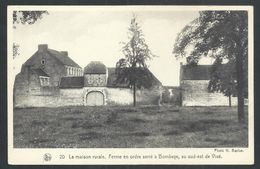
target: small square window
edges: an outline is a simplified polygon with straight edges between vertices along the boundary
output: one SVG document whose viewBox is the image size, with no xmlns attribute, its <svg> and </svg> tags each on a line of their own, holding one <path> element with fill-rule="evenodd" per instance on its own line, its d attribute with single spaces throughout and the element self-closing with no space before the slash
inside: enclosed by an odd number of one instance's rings
<svg viewBox="0 0 260 169">
<path fill-rule="evenodd" d="M 42 77 L 41 76 L 40 81 L 41 86 L 48 86 L 49 84 L 49 78 Z"/>
</svg>

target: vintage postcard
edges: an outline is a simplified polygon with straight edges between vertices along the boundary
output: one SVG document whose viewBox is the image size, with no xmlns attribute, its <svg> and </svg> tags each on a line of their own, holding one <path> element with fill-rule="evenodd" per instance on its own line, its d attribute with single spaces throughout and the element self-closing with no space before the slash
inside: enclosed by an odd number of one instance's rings
<svg viewBox="0 0 260 169">
<path fill-rule="evenodd" d="M 205 164 L 224 165 L 254 164 L 254 106 L 253 65 L 254 61 L 253 46 L 253 6 L 80 6 L 8 6 L 8 152 L 8 163 L 14 165 L 43 165 L 72 164 L 91 165 L 152 164 L 156 165 L 173 164 L 196 165 Z"/>
</svg>

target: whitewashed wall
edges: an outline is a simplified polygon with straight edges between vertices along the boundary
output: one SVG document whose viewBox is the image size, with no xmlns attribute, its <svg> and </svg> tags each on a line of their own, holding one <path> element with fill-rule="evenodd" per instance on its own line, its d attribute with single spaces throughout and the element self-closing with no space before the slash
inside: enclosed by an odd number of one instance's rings
<svg viewBox="0 0 260 169">
<path fill-rule="evenodd" d="M 119 104 L 124 105 L 128 105 L 133 103 L 133 95 L 131 89 L 125 88 L 106 88 L 107 96 L 107 103 L 113 105 Z"/>
<path fill-rule="evenodd" d="M 209 80 L 183 80 L 181 84 L 182 98 L 182 105 L 185 106 L 228 106 L 229 104 L 229 98 L 221 93 L 209 93 L 207 88 L 208 86 Z M 238 105 L 237 104 L 237 98 L 232 96 L 231 101 L 232 106 Z"/>
<path fill-rule="evenodd" d="M 88 92 L 97 91 L 102 92 L 105 98 L 105 105 L 129 105 L 133 104 L 133 91 L 128 88 L 118 88 L 96 87 L 83 87 L 85 88 L 73 89 L 60 89 L 59 93 L 54 95 L 29 95 L 21 94 L 15 96 L 15 107 L 49 107 L 72 106 L 81 106 L 86 105 L 86 96 Z M 136 100 L 138 105 L 145 104 L 156 104 L 160 93 L 156 90 L 141 90 L 143 91 L 138 90 L 136 93 Z"/>
</svg>

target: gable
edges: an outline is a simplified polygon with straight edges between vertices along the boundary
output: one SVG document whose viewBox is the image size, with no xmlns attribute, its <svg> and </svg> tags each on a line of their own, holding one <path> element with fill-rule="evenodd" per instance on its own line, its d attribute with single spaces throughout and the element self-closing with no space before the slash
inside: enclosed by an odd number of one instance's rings
<svg viewBox="0 0 260 169">
<path fill-rule="evenodd" d="M 28 66 L 32 68 L 40 68 L 44 65 L 41 64 L 41 60 L 43 60 L 43 58 L 46 62 L 46 64 L 50 63 L 55 64 L 62 66 L 64 66 L 64 64 L 59 60 L 55 57 L 54 57 L 47 52 L 38 52 L 38 51 L 34 53 L 23 65 L 24 66 Z"/>
</svg>

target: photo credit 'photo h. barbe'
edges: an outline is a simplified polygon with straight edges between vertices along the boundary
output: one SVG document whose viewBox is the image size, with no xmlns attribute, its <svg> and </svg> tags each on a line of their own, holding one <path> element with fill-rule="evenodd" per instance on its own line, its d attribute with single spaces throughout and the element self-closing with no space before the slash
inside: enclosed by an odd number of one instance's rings
<svg viewBox="0 0 260 169">
<path fill-rule="evenodd" d="M 161 164 L 214 164 L 218 165 L 229 164 L 235 165 L 244 164 L 254 164 L 254 129 L 253 46 L 253 6 L 197 6 L 196 9 L 192 6 L 52 6 L 8 6 L 8 164 L 38 164 L 42 165 L 63 164 Z"/>
</svg>

